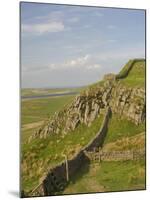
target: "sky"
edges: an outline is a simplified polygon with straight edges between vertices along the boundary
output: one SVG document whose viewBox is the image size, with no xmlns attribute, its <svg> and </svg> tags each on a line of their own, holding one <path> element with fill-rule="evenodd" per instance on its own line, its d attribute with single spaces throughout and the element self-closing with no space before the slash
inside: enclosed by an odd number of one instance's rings
<svg viewBox="0 0 150 200">
<path fill-rule="evenodd" d="M 47 87 L 51 88 L 60 87 L 76 87 L 88 85 L 101 80 L 106 73 L 118 73 L 119 71 L 129 59 L 138 58 L 145 58 L 145 12 L 142 10 L 136 10 L 94 7 L 58 5 L 50 4 L 26 3 L 22 2 L 21 5 L 21 88 L 42 88 Z"/>
</svg>

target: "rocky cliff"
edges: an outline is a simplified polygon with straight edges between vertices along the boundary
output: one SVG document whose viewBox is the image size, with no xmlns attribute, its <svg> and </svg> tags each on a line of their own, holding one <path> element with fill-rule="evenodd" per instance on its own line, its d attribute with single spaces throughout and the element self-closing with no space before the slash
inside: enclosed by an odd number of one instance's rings
<svg viewBox="0 0 150 200">
<path fill-rule="evenodd" d="M 133 121 L 137 125 L 141 123 L 145 120 L 145 87 L 137 86 L 139 85 L 128 86 L 121 81 L 130 75 L 131 71 L 133 72 L 134 67 L 137 63 L 138 69 L 143 70 L 145 67 L 145 61 L 140 59 L 140 60 L 130 60 L 120 74 L 116 75 L 112 74 L 105 75 L 102 81 L 90 86 L 78 95 L 73 101 L 73 102 L 61 111 L 55 114 L 52 119 L 51 119 L 32 135 L 29 140 L 37 137 L 44 138 L 51 134 L 58 134 L 61 132 L 65 134 L 70 131 L 75 129 L 79 124 L 83 123 L 90 126 L 93 121 L 97 118 L 99 114 L 103 112 L 107 106 L 110 106 L 113 113 L 116 113 L 120 115 L 120 117 L 125 117 L 128 119 Z M 140 68 L 138 67 L 140 62 Z M 135 78 L 136 80 L 136 73 Z"/>
<path fill-rule="evenodd" d="M 133 121 L 137 125 L 141 123 L 145 120 L 145 89 L 143 88 L 127 88 L 120 84 L 117 84 L 115 88 L 113 88 L 111 95 L 111 99 L 110 104 L 112 111 L 113 112 L 125 117 L 128 119 Z"/>
</svg>

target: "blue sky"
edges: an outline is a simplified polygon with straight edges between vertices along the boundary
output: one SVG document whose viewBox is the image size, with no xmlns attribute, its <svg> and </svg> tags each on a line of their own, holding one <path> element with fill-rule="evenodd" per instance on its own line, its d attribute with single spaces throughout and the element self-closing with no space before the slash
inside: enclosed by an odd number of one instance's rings
<svg viewBox="0 0 150 200">
<path fill-rule="evenodd" d="M 72 6 L 48 4 L 21 3 L 21 65 L 22 87 L 37 87 L 64 87 L 88 85 L 101 79 L 104 74 L 111 72 L 117 73 L 129 59 L 141 57 L 145 57 L 145 12 L 141 10 L 114 9 L 108 8 L 88 7 Z"/>
</svg>

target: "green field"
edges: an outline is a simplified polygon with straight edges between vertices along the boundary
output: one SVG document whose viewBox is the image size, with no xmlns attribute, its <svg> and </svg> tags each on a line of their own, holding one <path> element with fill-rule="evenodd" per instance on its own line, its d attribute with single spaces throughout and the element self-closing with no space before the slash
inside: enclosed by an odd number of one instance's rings
<svg viewBox="0 0 150 200">
<path fill-rule="evenodd" d="M 53 97 L 37 99 L 22 100 L 21 111 L 21 125 L 25 125 L 24 124 L 36 122 L 47 119 L 48 118 L 53 115 L 53 114 L 61 109 L 70 102 L 75 97 L 73 96 L 62 96 L 60 97 Z"/>
<path fill-rule="evenodd" d="M 84 88 L 85 87 L 80 87 L 76 88 L 53 88 L 49 89 L 43 88 L 36 88 L 38 89 L 32 88 L 25 88 L 21 90 L 21 96 L 25 96 L 26 97 L 31 96 L 46 95 L 50 94 L 54 93 L 52 94 L 57 93 L 55 94 L 59 93 L 72 92 L 78 92 Z"/>
</svg>

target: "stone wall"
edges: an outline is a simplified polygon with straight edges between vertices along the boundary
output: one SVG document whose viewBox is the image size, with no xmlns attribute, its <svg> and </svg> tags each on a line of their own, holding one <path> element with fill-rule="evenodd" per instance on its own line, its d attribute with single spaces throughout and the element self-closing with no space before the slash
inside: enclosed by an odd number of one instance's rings
<svg viewBox="0 0 150 200">
<path fill-rule="evenodd" d="M 89 143 L 84 149 L 84 150 L 89 151 L 91 151 L 96 148 L 101 147 L 102 147 L 103 143 L 107 133 L 108 123 L 109 119 L 111 115 L 111 111 L 110 107 L 108 107 L 103 121 L 102 125 L 100 130 L 97 134 Z"/>
<path fill-rule="evenodd" d="M 52 169 L 49 172 L 45 178 L 44 176 L 42 183 L 37 186 L 32 192 L 27 195 L 29 196 L 47 196 L 54 195 L 58 192 L 62 191 L 67 184 L 68 183 L 66 169 L 66 165 L 65 161 L 63 162 Z M 68 173 L 69 181 L 74 175 L 83 165 L 84 164 L 89 162 L 89 160 L 86 156 L 83 150 L 82 150 L 72 159 L 67 161 L 68 165 Z"/>
<path fill-rule="evenodd" d="M 85 152 L 86 156 L 88 157 L 91 162 L 98 162 L 100 163 L 102 161 L 115 161 L 132 160 L 145 159 L 145 149 L 139 149 L 135 150 L 131 149 L 132 150 L 115 151 L 111 150 L 112 151 L 105 151 L 101 149 L 99 149 L 99 151 L 95 152 L 97 151 L 91 151 Z"/>
<path fill-rule="evenodd" d="M 122 79 L 127 77 L 133 66 L 136 62 L 144 61 L 146 59 L 133 59 L 135 60 L 130 60 L 127 64 L 126 70 L 124 70 L 124 72 L 120 74 L 118 74 L 116 75 L 116 79 Z"/>
<path fill-rule="evenodd" d="M 64 189 L 64 188 L 67 184 L 68 183 L 66 171 L 66 165 L 65 161 L 63 162 L 52 169 L 49 172 L 45 178 L 44 176 L 42 183 L 37 186 L 28 196 L 45 196 L 54 195 Z M 72 159 L 68 160 L 68 175 L 70 180 L 75 174 L 83 165 L 84 164 L 90 162 L 88 157 L 86 156 L 85 151 L 89 151 L 93 150 L 93 148 L 101 147 L 104 141 L 107 131 L 107 127 L 109 119 L 109 118 L 111 115 L 111 109 L 108 107 L 102 124 L 100 130 L 94 138 L 90 141 L 88 145 L 83 148 L 80 152 L 75 155 Z"/>
</svg>

